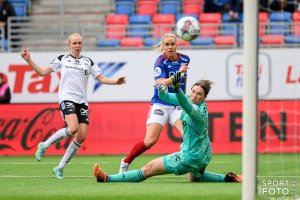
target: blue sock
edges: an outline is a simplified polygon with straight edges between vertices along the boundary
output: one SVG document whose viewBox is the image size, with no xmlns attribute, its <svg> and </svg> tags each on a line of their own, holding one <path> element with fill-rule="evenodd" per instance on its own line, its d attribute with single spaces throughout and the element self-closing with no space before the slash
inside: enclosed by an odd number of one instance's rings
<svg viewBox="0 0 300 200">
<path fill-rule="evenodd" d="M 140 182 L 145 180 L 145 178 L 141 169 L 137 169 L 139 170 L 133 170 L 122 173 L 111 175 L 108 176 L 107 182 Z"/>
<path fill-rule="evenodd" d="M 198 181 L 201 182 L 225 182 L 224 177 L 225 179 L 225 175 L 221 174 L 214 173 L 206 171 L 203 175 L 204 176 L 200 177 Z"/>
</svg>

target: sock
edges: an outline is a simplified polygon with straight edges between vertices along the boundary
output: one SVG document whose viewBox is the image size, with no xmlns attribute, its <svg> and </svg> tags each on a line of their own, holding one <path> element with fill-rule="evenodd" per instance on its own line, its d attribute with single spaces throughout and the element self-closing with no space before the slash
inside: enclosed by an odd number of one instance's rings
<svg viewBox="0 0 300 200">
<path fill-rule="evenodd" d="M 63 169 L 68 162 L 72 159 L 77 152 L 81 146 L 81 144 L 80 144 L 74 139 L 70 145 L 68 147 L 65 153 L 58 166 L 58 168 Z"/>
<path fill-rule="evenodd" d="M 107 182 L 140 182 L 145 180 L 145 178 L 141 169 L 136 169 L 138 170 L 133 170 L 122 173 L 111 175 L 108 176 Z"/>
<path fill-rule="evenodd" d="M 206 171 L 203 175 L 198 181 L 201 182 L 225 182 L 224 177 L 225 179 L 225 175 L 221 174 L 214 173 Z"/>
<path fill-rule="evenodd" d="M 72 136 L 72 135 L 67 127 L 65 128 L 63 128 L 59 130 L 44 142 L 43 143 L 44 147 L 47 148 L 52 145 L 60 141 L 66 137 L 68 136 Z"/>
<path fill-rule="evenodd" d="M 142 142 L 138 142 L 133 148 L 129 154 L 124 160 L 124 162 L 129 164 L 137 157 L 143 153 L 147 150 L 150 149 L 146 147 L 144 143 L 144 141 L 140 141 Z"/>
</svg>

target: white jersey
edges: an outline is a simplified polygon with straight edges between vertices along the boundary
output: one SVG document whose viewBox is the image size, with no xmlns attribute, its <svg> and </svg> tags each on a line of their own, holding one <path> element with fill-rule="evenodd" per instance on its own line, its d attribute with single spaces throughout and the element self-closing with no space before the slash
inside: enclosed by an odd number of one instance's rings
<svg viewBox="0 0 300 200">
<path fill-rule="evenodd" d="M 49 65 L 53 71 L 61 71 L 61 77 L 58 94 L 59 102 L 60 103 L 65 100 L 72 101 L 79 104 L 84 103 L 88 106 L 87 95 L 87 84 L 90 73 L 94 79 L 99 75 L 103 73 L 99 67 L 95 65 L 93 61 L 90 58 L 83 56 L 77 59 L 69 54 L 67 55 L 63 55 L 59 56 L 52 61 Z"/>
</svg>

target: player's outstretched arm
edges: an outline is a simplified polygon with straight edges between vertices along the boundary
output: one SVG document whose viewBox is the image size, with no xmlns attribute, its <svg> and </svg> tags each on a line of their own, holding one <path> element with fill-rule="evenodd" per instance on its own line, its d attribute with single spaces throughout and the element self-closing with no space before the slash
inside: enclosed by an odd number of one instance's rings
<svg viewBox="0 0 300 200">
<path fill-rule="evenodd" d="M 21 57 L 30 65 L 33 70 L 41 76 L 43 76 L 49 74 L 54 71 L 48 66 L 49 67 L 41 67 L 39 66 L 31 59 L 29 50 L 27 49 L 23 49 L 21 53 Z"/>
<path fill-rule="evenodd" d="M 156 84 L 155 86 L 158 90 L 158 94 L 159 98 L 167 102 L 175 105 L 179 105 L 178 102 L 174 93 L 168 93 L 168 86 L 167 86 L 163 84 L 159 83 L 160 84 Z"/>
<path fill-rule="evenodd" d="M 118 85 L 125 84 L 126 82 L 126 77 L 120 77 L 117 79 L 111 79 L 106 77 L 102 74 L 99 74 L 101 75 L 98 75 L 96 79 L 100 82 L 104 84 L 113 85 Z"/>
</svg>

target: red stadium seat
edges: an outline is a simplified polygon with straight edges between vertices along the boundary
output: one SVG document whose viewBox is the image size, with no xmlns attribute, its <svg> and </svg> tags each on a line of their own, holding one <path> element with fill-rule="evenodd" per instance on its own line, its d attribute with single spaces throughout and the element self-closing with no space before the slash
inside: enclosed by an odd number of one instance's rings
<svg viewBox="0 0 300 200">
<path fill-rule="evenodd" d="M 236 40 L 234 36 L 216 36 L 214 41 L 215 45 L 222 45 L 220 46 L 224 45 L 228 46 L 228 45 L 232 46 L 236 45 Z"/>
<path fill-rule="evenodd" d="M 106 25 L 110 25 L 114 24 L 121 25 L 119 24 L 127 25 L 129 20 L 129 16 L 124 14 L 108 14 L 106 17 Z"/>
<path fill-rule="evenodd" d="M 221 13 L 202 13 L 199 15 L 199 19 L 200 23 L 221 23 L 222 21 L 222 17 Z"/>
<path fill-rule="evenodd" d="M 129 20 L 129 16 L 127 15 L 121 14 L 123 15 L 113 14 L 108 14 L 106 18 L 106 26 L 107 24 L 106 31 L 106 38 L 115 39 L 120 39 L 125 37 L 126 29 L 126 25 L 127 25 Z"/>
<path fill-rule="evenodd" d="M 292 31 L 294 35 L 300 35 L 300 24 L 298 25 L 293 25 L 292 28 L 293 31 Z"/>
<path fill-rule="evenodd" d="M 300 12 L 294 12 L 292 16 L 292 21 L 295 22 L 299 22 L 300 20 Z"/>
<path fill-rule="evenodd" d="M 185 41 L 179 38 L 177 38 L 179 48 L 180 47 L 186 47 L 190 46 L 190 42 Z"/>
<path fill-rule="evenodd" d="M 125 37 L 126 31 L 126 29 L 127 28 L 118 26 L 114 27 L 110 27 L 112 26 L 106 28 L 106 38 L 113 39 L 120 39 Z"/>
<path fill-rule="evenodd" d="M 266 33 L 266 26 L 269 20 L 269 18 L 268 13 L 264 12 L 260 12 L 259 15 L 259 35 L 262 36 L 260 35 L 265 35 Z"/>
<path fill-rule="evenodd" d="M 140 15 L 148 15 L 152 16 L 157 13 L 157 5 L 158 3 L 154 1 L 139 1 L 141 2 L 137 2 L 137 14 Z"/>
<path fill-rule="evenodd" d="M 209 24 L 203 24 L 199 25 L 201 26 L 200 36 L 205 36 L 214 37 L 218 35 L 219 35 L 219 26 L 217 25 L 211 24 L 207 25 Z"/>
<path fill-rule="evenodd" d="M 261 36 L 261 44 L 267 44 L 276 45 L 280 45 L 284 44 L 284 35 L 265 35 Z"/>
<path fill-rule="evenodd" d="M 267 23 L 269 19 L 268 14 L 269 13 L 264 12 L 260 12 L 259 15 L 259 22 L 266 23 Z"/>
<path fill-rule="evenodd" d="M 173 27 L 176 21 L 176 16 L 173 14 L 155 14 L 153 17 L 152 22 L 155 26 L 154 27 L 154 37 L 159 37 L 166 33 L 171 32 L 173 32 Z"/>
<path fill-rule="evenodd" d="M 143 45 L 143 39 L 141 38 L 136 38 L 130 37 L 132 38 L 122 38 L 120 42 L 120 46 L 125 47 L 143 47 L 144 43 Z"/>
<path fill-rule="evenodd" d="M 183 14 L 193 14 L 200 15 L 198 14 L 202 13 L 203 7 L 202 3 L 185 3 L 183 6 Z"/>
</svg>

